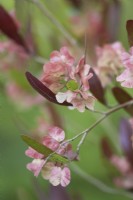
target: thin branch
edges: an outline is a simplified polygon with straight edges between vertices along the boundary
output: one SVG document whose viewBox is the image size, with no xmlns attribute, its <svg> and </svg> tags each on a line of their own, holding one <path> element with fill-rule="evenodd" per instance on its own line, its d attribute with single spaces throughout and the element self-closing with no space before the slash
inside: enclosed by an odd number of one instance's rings
<svg viewBox="0 0 133 200">
<path fill-rule="evenodd" d="M 78 145 L 77 146 L 77 151 L 76 149 L 77 154 L 79 154 L 80 148 L 84 141 L 86 137 L 87 133 L 88 132 L 85 132 L 82 137 Z"/>
<path fill-rule="evenodd" d="M 85 133 L 87 133 L 86 136 L 87 136 L 90 131 L 94 128 L 102 121 L 106 118 L 106 115 L 104 115 L 104 116 L 97 120 L 93 125 L 82 132 L 73 137 L 74 138 L 69 139 L 63 143 L 68 143 L 73 141 L 81 136 Z"/>
<path fill-rule="evenodd" d="M 105 115 L 107 113 L 103 112 L 102 112 L 98 110 L 93 110 L 86 108 L 88 110 L 94 113 L 101 114 L 101 115 Z"/>
<path fill-rule="evenodd" d="M 79 167 L 75 164 L 73 163 L 72 162 L 71 167 L 74 172 L 75 173 L 79 176 L 85 180 L 89 183 L 93 185 L 99 189 L 100 190 L 106 193 L 109 193 L 113 195 L 120 195 L 128 197 L 131 199 L 133 199 L 133 195 L 132 193 L 121 190 L 120 190 L 113 188 L 110 187 L 106 185 L 101 181 L 95 178 L 84 171 Z"/>
<path fill-rule="evenodd" d="M 87 132 L 86 137 L 90 131 L 94 128 L 102 121 L 113 113 L 121 109 L 132 105 L 133 104 L 133 100 L 129 101 L 125 103 L 121 104 L 116 107 L 109 110 L 110 111 L 105 112 L 104 116 L 103 116 L 97 120 L 94 124 L 82 132 L 73 137 L 74 138 L 69 139 L 63 143 L 68 143 L 73 141 L 79 137 L 85 134 L 85 132 L 86 134 Z"/>
<path fill-rule="evenodd" d="M 42 64 L 44 65 L 47 61 L 48 60 L 40 56 L 32 56 L 32 57 L 37 63 Z"/>
<path fill-rule="evenodd" d="M 26 0 L 29 1 L 35 4 L 42 12 L 52 23 L 56 26 L 65 37 L 71 44 L 71 45 L 75 45 L 73 46 L 77 45 L 77 41 L 74 39 L 72 35 L 70 35 L 70 34 L 63 26 L 50 11 L 45 5 L 44 3 L 43 3 L 39 0 Z"/>
</svg>

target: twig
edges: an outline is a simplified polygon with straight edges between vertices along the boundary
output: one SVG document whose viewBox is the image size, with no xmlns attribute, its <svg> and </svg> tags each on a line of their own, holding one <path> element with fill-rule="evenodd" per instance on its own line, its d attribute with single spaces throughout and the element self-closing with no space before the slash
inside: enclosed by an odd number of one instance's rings
<svg viewBox="0 0 133 200">
<path fill-rule="evenodd" d="M 82 132 L 73 137 L 74 138 L 69 139 L 63 143 L 68 143 L 73 141 L 84 134 L 84 133 L 88 133 L 85 135 L 87 136 L 90 131 L 94 128 L 102 121 L 106 118 L 106 115 L 104 115 L 104 116 L 97 120 L 93 125 Z"/>
<path fill-rule="evenodd" d="M 37 63 L 42 64 L 44 65 L 47 61 L 48 60 L 40 56 L 34 56 L 32 57 Z"/>
<path fill-rule="evenodd" d="M 82 137 L 80 141 L 77 146 L 77 151 L 76 149 L 77 154 L 79 154 L 80 148 L 84 141 L 86 137 L 87 133 L 88 132 L 85 132 Z"/>
<path fill-rule="evenodd" d="M 75 173 L 79 176 L 81 177 L 89 183 L 93 185 L 99 189 L 100 190 L 104 192 L 109 193 L 113 195 L 120 195 L 128 197 L 131 199 L 133 199 L 133 194 L 129 192 L 124 191 L 113 188 L 110 187 L 106 185 L 101 181 L 93 177 L 84 171 L 79 167 L 75 164 L 73 163 L 72 162 L 71 167 L 74 172 Z"/>
<path fill-rule="evenodd" d="M 77 45 L 77 41 L 74 39 L 72 35 L 70 35 L 70 34 L 63 26 L 50 11 L 44 4 L 45 3 L 43 3 L 39 0 L 26 0 L 29 1 L 35 4 L 42 12 L 52 23 L 56 26 L 65 37 L 71 44 L 72 45 Z"/>
<path fill-rule="evenodd" d="M 94 113 L 101 114 L 101 115 L 105 115 L 107 113 L 103 112 L 102 112 L 98 110 L 93 110 L 86 108 L 88 110 Z"/>
<path fill-rule="evenodd" d="M 113 113 L 121 109 L 132 105 L 133 104 L 133 100 L 129 101 L 125 103 L 121 104 L 116 107 L 109 110 L 110 111 L 105 112 L 104 116 L 103 116 L 97 120 L 94 124 L 82 132 L 73 137 L 74 138 L 69 139 L 63 143 L 68 143 L 73 141 L 79 137 L 85 134 L 85 132 L 86 134 L 87 132 L 86 137 L 90 131 L 94 128 L 102 121 Z"/>
</svg>

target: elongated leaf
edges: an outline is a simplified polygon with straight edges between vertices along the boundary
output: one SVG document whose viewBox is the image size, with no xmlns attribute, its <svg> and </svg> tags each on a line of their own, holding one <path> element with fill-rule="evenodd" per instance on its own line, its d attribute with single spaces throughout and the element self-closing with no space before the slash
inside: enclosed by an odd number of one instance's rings
<svg viewBox="0 0 133 200">
<path fill-rule="evenodd" d="M 82 6 L 82 2 L 83 4 L 82 0 L 69 0 L 72 5 L 76 8 L 80 9 Z M 67 0 L 66 0 L 67 2 L 69 1 Z"/>
<path fill-rule="evenodd" d="M 19 0 L 15 0 L 15 12 L 16 16 L 19 21 L 21 25 L 21 30 L 22 36 L 23 36 L 30 51 L 30 53 L 34 55 L 36 47 L 35 46 L 35 45 L 32 32 L 33 27 L 32 26 L 32 15 L 33 11 L 31 7 L 31 3 L 28 1 Z M 23 6 L 23 10 L 22 8 Z"/>
<path fill-rule="evenodd" d="M 107 138 L 105 136 L 103 139 L 102 137 L 101 144 L 101 148 L 104 155 L 107 159 L 110 159 L 113 154 L 113 150 Z"/>
<path fill-rule="evenodd" d="M 37 141 L 30 137 L 25 135 L 22 135 L 21 137 L 24 142 L 28 145 L 34 149 L 38 152 L 42 154 L 47 157 L 48 156 L 52 153 L 53 153 L 53 151 L 47 147 Z M 49 160 L 62 163 L 67 163 L 68 161 L 68 159 L 64 157 L 59 155 L 59 154 L 56 153 L 52 155 Z"/>
<path fill-rule="evenodd" d="M 108 18 L 109 16 L 108 25 L 109 23 L 108 30 L 110 37 L 110 42 L 113 42 L 117 40 L 117 37 L 119 28 L 121 13 L 121 2 L 118 0 L 113 0 L 109 7 Z"/>
<path fill-rule="evenodd" d="M 31 22 L 31 10 L 32 12 L 31 7 L 31 3 L 28 1 L 18 0 L 14 0 L 15 2 L 15 11 L 17 18 L 19 21 L 21 25 L 21 31 L 25 37 L 27 35 L 27 31 L 29 28 L 29 26 Z M 23 6 L 23 10 L 22 8 Z"/>
<path fill-rule="evenodd" d="M 4 34 L 15 42 L 19 45 L 23 47 L 27 52 L 29 52 L 28 48 L 24 40 L 20 34 L 19 35 L 19 30 L 17 25 L 13 18 L 9 15 L 7 11 L 0 5 L 0 32 L 1 30 L 3 34 Z"/>
<path fill-rule="evenodd" d="M 33 189 L 35 193 L 36 197 L 37 195 L 37 200 L 49 200 L 48 196 L 46 192 L 47 191 L 43 191 L 45 190 L 41 187 L 39 180 L 38 182 L 38 179 L 34 178 L 36 179 L 33 179 L 33 186 L 34 188 Z"/>
<path fill-rule="evenodd" d="M 26 72 L 26 75 L 27 79 L 32 87 L 40 94 L 48 100 L 56 104 L 67 106 L 69 106 L 72 104 L 66 103 L 68 102 L 60 103 L 56 100 L 55 94 L 49 89 L 40 81 L 29 72 Z"/>
<path fill-rule="evenodd" d="M 96 74 L 92 68 L 90 69 L 90 73 L 94 74 L 92 75 L 94 76 L 90 79 L 89 80 L 90 90 L 95 97 L 103 104 L 106 105 L 106 101 L 104 96 L 105 94 L 104 95 L 104 90 L 101 84 L 101 82 Z"/>
<path fill-rule="evenodd" d="M 133 135 L 133 131 L 129 122 L 127 121 L 129 120 L 123 119 L 122 119 L 120 123 L 120 141 L 123 151 L 125 154 L 127 158 L 133 167 L 133 150 L 132 146 L 131 137 Z"/>
<path fill-rule="evenodd" d="M 126 28 L 128 36 L 128 41 L 130 46 L 133 46 L 133 20 L 128 20 L 126 24 Z"/>
<path fill-rule="evenodd" d="M 118 87 L 114 87 L 112 90 L 113 94 L 117 101 L 121 104 L 125 103 L 133 99 L 129 94 L 122 89 Z M 133 116 L 133 105 L 129 107 L 126 107 L 124 108 L 129 114 Z"/>
<path fill-rule="evenodd" d="M 60 186 L 55 187 L 51 185 L 50 188 L 49 196 L 49 200 L 71 200 L 70 196 L 69 195 L 64 187 Z"/>
</svg>

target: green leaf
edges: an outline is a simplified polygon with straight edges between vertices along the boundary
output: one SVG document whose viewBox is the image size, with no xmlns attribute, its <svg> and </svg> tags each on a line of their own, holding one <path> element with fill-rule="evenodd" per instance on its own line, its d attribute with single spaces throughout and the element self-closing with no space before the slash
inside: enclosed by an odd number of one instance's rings
<svg viewBox="0 0 133 200">
<path fill-rule="evenodd" d="M 52 155 L 53 151 L 39 142 L 30 137 L 25 135 L 21 135 L 22 140 L 28 145 L 38 152 L 46 156 L 47 158 L 51 153 Z M 48 159 L 51 161 L 53 161 L 63 163 L 67 163 L 68 161 L 68 159 L 59 155 L 60 154 L 55 153 Z"/>
<path fill-rule="evenodd" d="M 31 27 L 29 27 L 31 24 L 31 11 L 32 13 L 31 7 L 31 3 L 27 1 L 19 0 L 15 0 L 15 9 L 16 17 L 18 20 L 20 24 L 20 28 L 23 35 L 24 36 L 28 35 L 27 34 L 27 30 L 28 32 Z"/>
</svg>

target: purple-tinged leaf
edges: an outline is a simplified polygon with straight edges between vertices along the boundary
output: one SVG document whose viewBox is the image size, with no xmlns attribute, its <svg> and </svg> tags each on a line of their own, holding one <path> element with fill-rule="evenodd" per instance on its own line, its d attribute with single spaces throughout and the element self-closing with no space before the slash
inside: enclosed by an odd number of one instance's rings
<svg viewBox="0 0 133 200">
<path fill-rule="evenodd" d="M 47 196 L 44 190 L 41 186 L 36 178 L 34 178 L 33 181 L 33 185 L 35 193 L 37 197 L 37 200 L 49 200 L 48 195 Z"/>
<path fill-rule="evenodd" d="M 0 4 L 0 31 L 4 34 L 9 38 L 11 39 L 19 45 L 23 47 L 26 51 L 27 52 L 29 52 L 29 50 L 24 40 L 20 34 L 19 31 L 18 27 L 15 21 L 14 20 L 2 6 Z"/>
<path fill-rule="evenodd" d="M 66 191 L 66 189 L 64 187 L 60 186 L 54 187 L 56 186 L 51 186 L 50 189 L 49 196 L 49 200 L 71 200 L 71 199 Z"/>
<path fill-rule="evenodd" d="M 82 0 L 69 0 L 72 5 L 76 8 L 80 9 L 82 6 L 82 2 L 83 4 Z M 68 0 L 67 1 L 68 3 Z"/>
<path fill-rule="evenodd" d="M 130 46 L 133 46 L 133 20 L 128 20 L 126 24 L 126 28 L 128 36 L 128 41 Z"/>
<path fill-rule="evenodd" d="M 71 200 L 71 197 L 70 199 L 69 195 L 64 187 L 60 186 L 56 186 L 56 187 L 52 185 L 50 185 L 50 187 L 49 191 L 47 195 L 45 194 L 43 189 L 38 183 L 36 179 L 34 181 L 34 186 L 36 194 L 37 194 L 38 200 Z"/>
<path fill-rule="evenodd" d="M 133 100 L 133 99 L 127 92 L 122 89 L 118 87 L 114 87 L 112 90 L 114 96 L 119 103 L 122 104 L 127 102 Z M 133 105 L 130 105 L 130 107 L 124 107 L 125 110 L 132 116 L 133 116 Z"/>
<path fill-rule="evenodd" d="M 106 105 L 106 102 L 104 94 L 105 96 L 104 91 L 104 90 L 101 84 L 101 82 L 96 74 L 92 68 L 90 70 L 90 73 L 94 74 L 92 75 L 94 76 L 90 79 L 89 80 L 90 90 L 93 95 L 103 104 Z"/>
<path fill-rule="evenodd" d="M 126 156 L 132 166 L 133 166 L 133 151 L 131 137 L 133 135 L 133 131 L 129 122 L 127 121 L 129 120 L 123 119 L 122 119 L 120 123 L 120 141 L 122 148 L 122 149 Z"/>
<path fill-rule="evenodd" d="M 104 156 L 108 159 L 110 159 L 113 154 L 113 151 L 111 146 L 107 138 L 105 136 L 103 139 L 102 137 L 101 144 L 101 148 Z"/>
<path fill-rule="evenodd" d="M 119 27 L 121 10 L 121 4 L 119 0 L 113 0 L 109 7 L 108 16 L 109 20 L 108 21 L 108 31 L 110 35 L 110 42 L 112 42 L 116 41 Z"/>
<path fill-rule="evenodd" d="M 29 72 L 26 72 L 26 77 L 30 84 L 35 90 L 49 101 L 54 103 L 57 104 L 67 106 L 71 106 L 71 104 L 66 102 L 62 103 L 59 103 L 56 99 L 55 94 L 49 89 L 40 81 Z"/>
</svg>

